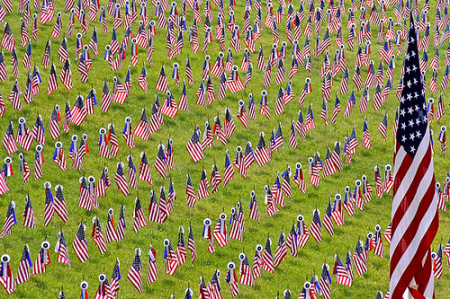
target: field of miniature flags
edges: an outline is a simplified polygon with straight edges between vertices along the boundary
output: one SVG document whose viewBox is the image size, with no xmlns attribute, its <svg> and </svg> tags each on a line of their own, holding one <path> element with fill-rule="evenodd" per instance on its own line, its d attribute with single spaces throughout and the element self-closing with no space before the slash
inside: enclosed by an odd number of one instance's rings
<svg viewBox="0 0 450 299">
<path fill-rule="evenodd" d="M 21 0 L 0 2 L 0 130 L 4 130 L 0 155 L 4 161 L 0 173 L 0 278 L 2 298 L 198 298 L 202 299 L 239 298 L 389 298 L 389 246 L 391 238 L 391 206 L 394 181 L 392 160 L 399 115 L 410 112 L 398 110 L 403 86 L 414 84 L 401 79 L 410 69 L 403 67 L 410 13 L 416 22 L 422 86 L 427 100 L 427 118 L 431 128 L 440 224 L 432 254 L 437 299 L 450 292 L 450 220 L 445 209 L 450 196 L 450 166 L 446 152 L 446 126 L 449 120 L 450 40 L 448 5 L 447 1 L 360 0 L 229 0 L 133 1 L 115 0 Z"/>
</svg>

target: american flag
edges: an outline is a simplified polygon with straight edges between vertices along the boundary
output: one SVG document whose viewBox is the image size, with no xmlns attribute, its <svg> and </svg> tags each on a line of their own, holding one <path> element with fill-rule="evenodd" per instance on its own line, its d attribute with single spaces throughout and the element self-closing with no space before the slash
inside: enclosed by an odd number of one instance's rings
<svg viewBox="0 0 450 299">
<path fill-rule="evenodd" d="M 313 213 L 313 217 L 310 228 L 311 234 L 318 244 L 319 243 L 320 243 L 322 239 L 321 232 L 321 223 L 319 214 L 320 214 L 319 210 L 315 209 Z"/>
<path fill-rule="evenodd" d="M 19 87 L 18 84 L 18 80 L 16 79 L 9 97 L 9 99 L 12 103 L 12 107 L 15 109 L 22 110 L 22 105 L 19 96 L 21 92 Z"/>
<path fill-rule="evenodd" d="M 152 184 L 152 180 L 147 157 L 145 152 L 142 152 L 141 155 L 141 160 L 139 168 L 139 179 L 147 182 L 151 185 Z"/>
<path fill-rule="evenodd" d="M 105 240 L 98 217 L 94 217 L 93 220 L 93 225 L 92 236 L 95 246 L 99 248 L 100 253 L 103 254 L 106 252 L 106 244 Z"/>
<path fill-rule="evenodd" d="M 58 49 L 59 60 L 62 62 L 64 62 L 68 60 L 67 40 L 68 39 L 64 38 L 63 37 L 59 50 Z"/>
<path fill-rule="evenodd" d="M 7 292 L 9 294 L 15 291 L 15 289 L 16 285 L 14 280 L 12 271 L 9 263 L 10 261 L 10 257 L 8 254 L 4 254 L 1 258 L 2 264 L 2 274 L 1 279 L 0 281 Z"/>
<path fill-rule="evenodd" d="M 274 266 L 273 257 L 271 249 L 271 244 L 272 242 L 270 238 L 268 238 L 265 245 L 263 254 L 262 255 L 262 268 L 267 271 L 271 273 L 274 273 Z"/>
<path fill-rule="evenodd" d="M 274 266 L 278 267 L 280 264 L 282 260 L 284 260 L 287 253 L 286 242 L 286 238 L 284 233 L 281 233 L 279 239 L 275 255 L 274 262 Z"/>
<path fill-rule="evenodd" d="M 107 223 L 106 242 L 107 243 L 114 241 L 118 242 L 118 236 L 115 227 L 113 217 L 114 211 L 111 207 L 108 211 Z"/>
<path fill-rule="evenodd" d="M 367 122 L 367 117 L 364 118 L 363 133 L 363 137 L 362 135 L 363 142 L 363 146 L 368 149 L 370 149 L 371 145 L 370 138 L 370 133 L 368 129 Z"/>
<path fill-rule="evenodd" d="M 157 280 L 158 276 L 157 266 L 156 259 L 156 250 L 150 244 L 149 257 L 148 271 L 147 278 L 147 284 L 151 283 Z"/>
<path fill-rule="evenodd" d="M 24 226 L 26 227 L 35 228 L 35 219 L 34 212 L 29 195 L 27 195 L 25 199 L 25 207 L 23 215 L 25 219 L 24 220 Z"/>
<path fill-rule="evenodd" d="M 15 40 L 10 26 L 6 21 L 5 26 L 4 33 L 2 38 L 1 45 L 2 47 L 11 52 L 14 49 L 15 45 Z"/>
<path fill-rule="evenodd" d="M 142 267 L 140 255 L 141 251 L 140 247 L 135 249 L 136 254 L 127 276 L 127 277 L 135 288 L 140 292 L 138 293 L 142 293 L 143 288 L 142 283 L 142 279 L 141 275 Z"/>
<path fill-rule="evenodd" d="M 156 89 L 161 90 L 159 91 L 167 92 L 168 90 L 168 84 L 164 69 L 164 65 L 163 65 L 156 84 Z"/>
<path fill-rule="evenodd" d="M 0 235 L 0 239 L 4 237 L 5 235 L 10 234 L 13 232 L 11 230 L 12 226 L 13 226 L 17 224 L 17 222 L 15 212 L 15 202 L 13 201 L 12 200 L 9 204 L 4 224 L 2 231 Z"/>
<path fill-rule="evenodd" d="M 225 213 L 221 213 L 219 217 L 219 219 L 214 229 L 213 234 L 213 235 L 220 247 L 222 247 L 228 244 L 229 240 L 229 236 L 227 232 L 226 221 L 226 215 Z"/>
<path fill-rule="evenodd" d="M 125 228 L 126 228 L 124 212 L 125 214 L 125 206 L 123 205 L 122 204 L 120 212 L 118 225 L 117 230 L 117 237 L 118 235 L 117 241 L 119 241 L 123 239 L 125 235 Z"/>
<path fill-rule="evenodd" d="M 197 162 L 202 159 L 204 155 L 203 152 L 201 143 L 199 139 L 199 135 L 197 131 L 193 131 L 195 132 L 193 134 L 186 146 L 187 150 L 194 162 Z"/>
<path fill-rule="evenodd" d="M 23 153 L 21 153 L 19 154 L 20 164 L 20 171 L 23 173 L 22 176 L 23 183 L 27 182 L 29 180 L 30 174 L 30 170 L 27 162 L 26 161 Z"/>
<path fill-rule="evenodd" d="M 187 202 L 188 206 L 192 208 L 195 204 L 196 200 L 195 192 L 194 192 L 190 177 L 190 176 L 188 173 L 186 176 L 186 188 Z"/>
<path fill-rule="evenodd" d="M 366 272 L 367 272 L 367 266 L 366 264 L 367 262 L 365 254 L 363 251 L 363 245 L 362 241 L 358 240 L 355 249 L 353 256 L 353 262 L 355 266 L 358 276 L 360 276 Z"/>
<path fill-rule="evenodd" d="M 148 91 L 147 77 L 147 73 L 145 69 L 145 64 L 144 62 L 143 67 L 138 80 L 138 84 L 144 92 L 145 93 L 149 92 Z"/>
<path fill-rule="evenodd" d="M 387 115 L 386 113 L 378 128 L 378 130 L 384 139 L 386 140 L 387 136 Z"/>
<path fill-rule="evenodd" d="M 308 111 L 305 122 L 305 131 L 307 131 L 315 128 L 315 124 L 312 109 L 312 104 L 310 104 L 308 108 Z"/>
<path fill-rule="evenodd" d="M 128 185 L 124 174 L 123 167 L 124 164 L 122 162 L 118 162 L 120 163 L 117 163 L 117 168 L 116 173 L 114 179 L 117 185 L 119 190 L 124 194 L 124 196 L 128 195 L 129 191 Z"/>
<path fill-rule="evenodd" d="M 444 153 L 446 152 L 446 127 L 444 126 L 442 126 L 439 134 L 438 141 L 441 142 L 441 152 Z"/>
<path fill-rule="evenodd" d="M 193 263 L 197 257 L 196 248 L 193 234 L 191 226 L 189 226 L 189 230 L 188 243 L 187 247 L 191 252 L 191 263 Z"/>
<path fill-rule="evenodd" d="M 331 153 L 330 149 L 328 147 L 323 170 L 323 177 L 325 177 L 332 174 L 336 172 L 336 170 L 337 166 L 335 165 L 334 160 Z"/>
<path fill-rule="evenodd" d="M 131 148 L 134 148 L 135 146 L 134 138 L 133 136 L 133 132 L 131 124 L 131 119 L 130 117 L 126 117 L 125 120 L 125 124 L 124 128 L 122 132 L 122 137 L 126 140 L 126 144 Z"/>
<path fill-rule="evenodd" d="M 41 165 L 45 162 L 43 157 L 43 153 L 42 152 L 43 148 L 41 145 L 37 145 L 36 148 L 34 164 L 34 171 L 35 175 L 34 176 L 35 180 L 39 179 L 42 175 L 42 169 Z"/>
<path fill-rule="evenodd" d="M 110 288 L 114 296 L 115 296 L 116 292 L 119 290 L 120 286 L 119 284 L 121 279 L 120 268 L 120 264 L 119 259 L 116 259 L 116 261 L 111 277 Z"/>
<path fill-rule="evenodd" d="M 42 121 L 42 116 L 40 115 L 38 115 L 34 125 L 33 129 L 31 133 L 33 137 L 39 144 L 44 145 L 45 145 L 45 138 L 44 131 L 45 133 L 44 127 Z"/>
<path fill-rule="evenodd" d="M 178 240 L 177 247 L 177 251 L 176 256 L 177 254 L 177 260 L 179 265 L 184 264 L 186 261 L 187 255 L 184 238 L 184 229 L 181 225 L 179 228 Z"/>
<path fill-rule="evenodd" d="M 20 262 L 16 280 L 16 285 L 18 285 L 22 283 L 27 281 L 30 277 L 29 268 L 33 267 L 33 263 L 32 263 L 29 251 L 29 247 L 28 244 L 25 244 Z"/>
<path fill-rule="evenodd" d="M 128 185 L 133 188 L 136 189 L 137 189 L 136 170 L 136 168 L 132 159 L 132 155 L 130 155 L 127 157 L 128 163 Z"/>
<path fill-rule="evenodd" d="M 56 68 L 54 64 L 52 64 L 50 71 L 49 81 L 48 85 L 48 89 L 47 91 L 49 95 L 53 93 L 52 92 L 58 89 L 57 77 L 56 72 Z"/>
<path fill-rule="evenodd" d="M 251 270 L 248 259 L 244 252 L 243 252 L 239 254 L 240 266 L 240 267 L 239 271 L 241 276 L 239 282 L 244 285 L 254 286 L 254 278 L 252 273 Z"/>
<path fill-rule="evenodd" d="M 30 72 L 31 68 L 31 59 L 32 51 L 31 44 L 28 44 L 28 46 L 23 59 L 23 64 L 28 71 Z"/>
<path fill-rule="evenodd" d="M 147 222 L 143 213 L 142 207 L 138 196 L 135 200 L 135 205 L 133 214 L 134 222 L 134 226 L 133 228 L 135 232 L 138 232 L 141 228 L 146 226 L 147 224 Z"/>
<path fill-rule="evenodd" d="M 13 70 L 13 75 L 17 77 L 19 76 L 18 65 L 18 60 L 17 55 L 15 47 L 12 52 L 11 63 Z"/>
<path fill-rule="evenodd" d="M 323 264 L 322 266 L 322 270 L 319 282 L 320 291 L 324 298 L 325 299 L 330 299 L 331 297 L 331 279 L 329 271 L 329 265 L 327 264 Z"/>
<path fill-rule="evenodd" d="M 99 184 L 98 184 L 96 192 L 98 197 L 107 195 L 106 194 L 106 191 L 109 187 L 111 184 L 111 182 L 108 175 L 108 168 L 106 167 L 104 167 L 101 176 L 99 180 Z"/>
<path fill-rule="evenodd" d="M 333 271 L 333 273 L 336 277 L 336 283 L 339 284 L 343 285 L 352 286 L 352 278 L 349 272 L 345 266 L 344 265 L 338 254 L 336 254 L 335 257 L 335 263 Z"/>
<path fill-rule="evenodd" d="M 176 254 L 169 239 L 165 239 L 164 241 L 165 251 L 164 249 L 165 268 L 165 272 L 170 275 L 173 275 L 178 267 L 179 266 Z"/>
<path fill-rule="evenodd" d="M 92 208 L 92 200 L 89 193 L 88 182 L 87 184 L 86 176 L 85 178 L 84 176 L 80 178 L 80 193 L 78 202 L 79 206 L 84 208 L 88 210 L 91 210 Z"/>
<path fill-rule="evenodd" d="M 216 269 L 213 275 L 207 288 L 210 294 L 210 298 L 214 299 L 218 299 L 222 298 L 221 291 L 220 282 L 219 284 L 220 271 Z"/>
<path fill-rule="evenodd" d="M 380 225 L 376 225 L 375 228 L 375 233 L 373 238 L 374 248 L 374 254 L 380 256 L 380 258 L 384 258 L 384 250 L 382 240 L 382 236 L 381 229 Z"/>
<path fill-rule="evenodd" d="M 396 150 L 394 154 L 394 193 L 392 211 L 391 269 L 390 289 L 392 298 L 400 296 L 408 289 L 413 295 L 431 297 L 435 294 L 432 277 L 431 256 L 430 245 L 436 234 L 438 225 L 437 199 L 434 195 L 434 190 L 435 183 L 428 125 L 426 114 L 426 106 L 421 83 L 419 71 L 419 60 L 417 53 L 416 32 L 412 18 L 408 41 L 408 50 L 405 56 L 405 67 L 413 70 L 406 73 L 404 78 L 405 86 L 402 92 Z M 407 225 L 404 230 L 399 222 L 418 217 L 423 226 Z M 418 290 L 412 290 L 409 286 L 413 279 L 418 284 Z M 423 207 L 419 213 L 417 208 L 410 208 L 415 201 Z M 419 120 L 412 128 L 408 124 L 408 119 Z M 416 165 L 423 165 L 419 170 L 411 172 L 410 168 Z M 413 109 L 413 113 L 403 115 L 402 111 Z M 411 238 L 419 241 L 414 244 L 410 243 Z M 414 110 L 413 106 L 419 106 L 419 110 Z M 415 255 L 408 254 L 412 249 Z M 409 244 L 409 246 L 400 246 L 400 244 Z M 414 93 L 420 95 L 414 98 Z M 418 186 L 424 187 L 418 190 Z M 417 195 L 420 190 L 424 191 Z"/>
<path fill-rule="evenodd" d="M 4 59 L 4 53 L 2 52 L 0 52 L 0 80 L 2 81 L 6 80 L 7 76 L 8 76 Z"/>
<path fill-rule="evenodd" d="M 156 193 L 152 190 L 151 189 L 150 197 L 150 201 L 148 209 L 149 213 L 148 216 L 148 220 L 154 222 L 161 222 L 160 219 L 160 213 L 156 196 Z"/>
<path fill-rule="evenodd" d="M 231 262 L 227 265 L 228 270 L 226 278 L 226 282 L 229 284 L 232 295 L 233 298 L 237 296 L 239 293 L 238 285 L 238 281 L 235 269 L 235 263 Z"/>
<path fill-rule="evenodd" d="M 72 78 L 72 74 L 70 64 L 70 60 L 68 59 L 66 59 L 62 70 L 60 74 L 60 79 L 64 86 L 69 90 L 73 87 Z"/>
<path fill-rule="evenodd" d="M 82 223 L 80 223 L 78 230 L 73 243 L 73 248 L 75 252 L 81 263 L 85 262 L 89 257 L 88 251 L 87 242 L 85 235 L 85 225 Z"/>
<path fill-rule="evenodd" d="M 48 181 L 44 183 L 45 191 L 45 201 L 44 220 L 44 226 L 48 226 L 54 215 L 55 211 L 53 202 L 54 202 L 52 193 L 51 192 L 50 187 L 51 189 L 51 185 Z"/>
<path fill-rule="evenodd" d="M 209 183 L 207 179 L 206 172 L 207 171 L 203 169 L 202 171 L 201 178 L 199 183 L 198 194 L 197 196 L 199 200 L 205 197 L 209 196 L 209 190 L 208 192 L 209 187 Z"/>
<path fill-rule="evenodd" d="M 49 61 L 51 53 L 51 41 L 49 40 L 46 45 L 45 48 L 42 61 L 43 66 L 47 68 L 49 65 Z"/>
<path fill-rule="evenodd" d="M 169 214 L 169 211 L 167 207 L 167 203 L 166 199 L 165 190 L 164 186 L 161 186 L 160 191 L 160 198 L 158 207 L 160 218 L 160 223 L 164 223 L 167 219 Z"/>
<path fill-rule="evenodd" d="M 32 275 L 38 274 L 46 272 L 46 266 L 51 263 L 50 258 L 50 256 L 48 251 L 50 247 L 50 243 L 48 241 L 44 241 L 41 245 L 41 249 L 39 253 L 33 268 L 32 271 Z"/>
<path fill-rule="evenodd" d="M 83 122 L 87 115 L 87 109 L 83 101 L 83 96 L 79 95 L 77 98 L 75 103 L 70 112 L 71 114 L 71 122 L 77 125 L 78 127 Z"/>
<path fill-rule="evenodd" d="M 8 154 L 14 153 L 14 152 L 18 151 L 17 145 L 16 142 L 14 135 L 13 128 L 13 123 L 11 120 L 8 126 L 4 137 L 2 143 L 6 150 Z"/>
</svg>

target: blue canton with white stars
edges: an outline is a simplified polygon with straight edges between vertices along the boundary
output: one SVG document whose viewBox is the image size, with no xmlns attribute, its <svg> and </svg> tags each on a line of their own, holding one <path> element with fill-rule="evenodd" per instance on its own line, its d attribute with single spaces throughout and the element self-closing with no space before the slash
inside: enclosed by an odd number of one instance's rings
<svg viewBox="0 0 450 299">
<path fill-rule="evenodd" d="M 413 159 L 428 127 L 426 111 L 426 106 L 422 81 L 419 64 L 418 48 L 416 39 L 416 31 L 414 26 L 411 26 L 409 31 L 408 40 L 408 49 L 405 55 L 405 65 L 404 86 L 401 94 L 400 105 L 399 125 L 396 139 L 403 147 L 406 151 Z"/>
</svg>

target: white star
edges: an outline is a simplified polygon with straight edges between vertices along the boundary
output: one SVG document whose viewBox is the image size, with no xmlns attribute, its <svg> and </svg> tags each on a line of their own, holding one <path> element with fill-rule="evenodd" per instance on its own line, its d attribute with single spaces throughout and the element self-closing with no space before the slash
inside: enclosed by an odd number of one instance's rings
<svg viewBox="0 0 450 299">
<path fill-rule="evenodd" d="M 416 131 L 416 137 L 419 138 L 422 136 L 421 132 L 420 131 Z"/>
<path fill-rule="evenodd" d="M 414 125 L 414 121 L 411 119 L 410 118 L 408 126 L 409 125 L 411 127 L 415 126 Z"/>
<path fill-rule="evenodd" d="M 413 57 L 417 56 L 416 55 L 415 51 L 411 51 L 412 54 L 410 55 Z"/>
<path fill-rule="evenodd" d="M 417 86 L 418 80 L 414 78 L 413 81 L 414 81 L 413 83 L 415 86 L 416 84 Z"/>
<path fill-rule="evenodd" d="M 408 42 L 412 43 L 416 40 L 412 37 L 410 37 L 410 41 Z"/>
<path fill-rule="evenodd" d="M 414 110 L 417 111 L 421 108 L 417 107 L 419 106 L 417 105 L 416 104 Z"/>
<path fill-rule="evenodd" d="M 413 154 L 416 150 L 414 146 L 411 146 L 410 149 L 411 153 Z"/>
<path fill-rule="evenodd" d="M 406 73 L 408 73 L 408 75 L 411 71 L 410 67 L 407 67 L 406 69 Z"/>
<path fill-rule="evenodd" d="M 407 82 L 407 86 L 410 88 L 412 84 L 411 81 L 408 80 Z"/>
<path fill-rule="evenodd" d="M 400 125 L 402 130 L 405 130 L 406 128 L 406 124 L 402 122 L 401 125 Z"/>
<path fill-rule="evenodd" d="M 400 98 L 400 102 L 403 104 L 405 102 L 405 98 L 403 96 Z"/>
<path fill-rule="evenodd" d="M 408 113 L 412 115 L 413 111 L 412 107 L 408 107 Z"/>
<path fill-rule="evenodd" d="M 413 98 L 411 94 L 409 92 L 407 95 L 407 99 L 410 100 Z"/>
<path fill-rule="evenodd" d="M 400 115 L 403 116 L 405 115 L 405 110 L 403 109 L 400 110 Z"/>
<path fill-rule="evenodd" d="M 415 71 L 417 70 L 417 68 L 414 64 L 412 70 Z"/>
<path fill-rule="evenodd" d="M 410 133 L 410 138 L 408 139 L 412 139 L 410 140 L 414 141 L 415 137 L 414 133 Z"/>
<path fill-rule="evenodd" d="M 402 141 L 403 143 L 406 142 L 407 138 L 403 135 L 402 136 Z"/>
<path fill-rule="evenodd" d="M 421 122 L 419 118 L 417 118 L 416 121 L 416 125 L 419 126 Z"/>
<path fill-rule="evenodd" d="M 405 59 L 408 60 L 410 59 L 410 55 L 408 53 L 405 55 Z"/>
</svg>

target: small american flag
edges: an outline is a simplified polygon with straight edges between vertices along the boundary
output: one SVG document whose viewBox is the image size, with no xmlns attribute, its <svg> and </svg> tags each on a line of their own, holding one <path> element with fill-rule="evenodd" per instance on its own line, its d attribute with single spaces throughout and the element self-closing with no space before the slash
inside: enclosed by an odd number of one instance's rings
<svg viewBox="0 0 450 299">
<path fill-rule="evenodd" d="M 135 257 L 129 271 L 127 275 L 127 277 L 135 288 L 136 288 L 141 294 L 143 289 L 141 273 L 142 267 L 140 255 L 141 251 L 140 247 L 135 250 L 136 254 Z"/>
<path fill-rule="evenodd" d="M 119 190 L 124 194 L 124 196 L 128 195 L 129 191 L 128 185 L 124 174 L 123 168 L 124 164 L 122 162 L 118 162 L 120 163 L 117 163 L 117 168 L 116 173 L 114 179 L 117 185 Z"/>
<path fill-rule="evenodd" d="M 10 234 L 13 232 L 11 230 L 12 226 L 13 226 L 17 224 L 17 222 L 15 214 L 15 202 L 13 201 L 12 200 L 9 204 L 4 224 L 2 231 L 0 235 L 0 239 L 4 237 L 5 235 Z"/>
<path fill-rule="evenodd" d="M 200 140 L 199 139 L 199 135 L 197 131 L 194 131 L 193 135 L 192 136 L 186 146 L 187 150 L 194 162 L 197 162 L 202 159 L 204 155 L 203 152 Z"/>
<path fill-rule="evenodd" d="M 384 139 L 386 140 L 387 136 L 387 115 L 386 113 L 378 128 L 378 130 Z"/>
<path fill-rule="evenodd" d="M 85 237 L 85 226 L 82 222 L 79 226 L 76 236 L 73 243 L 73 248 L 75 252 L 81 263 L 85 262 L 89 257 L 87 245 L 87 241 Z"/>
</svg>

